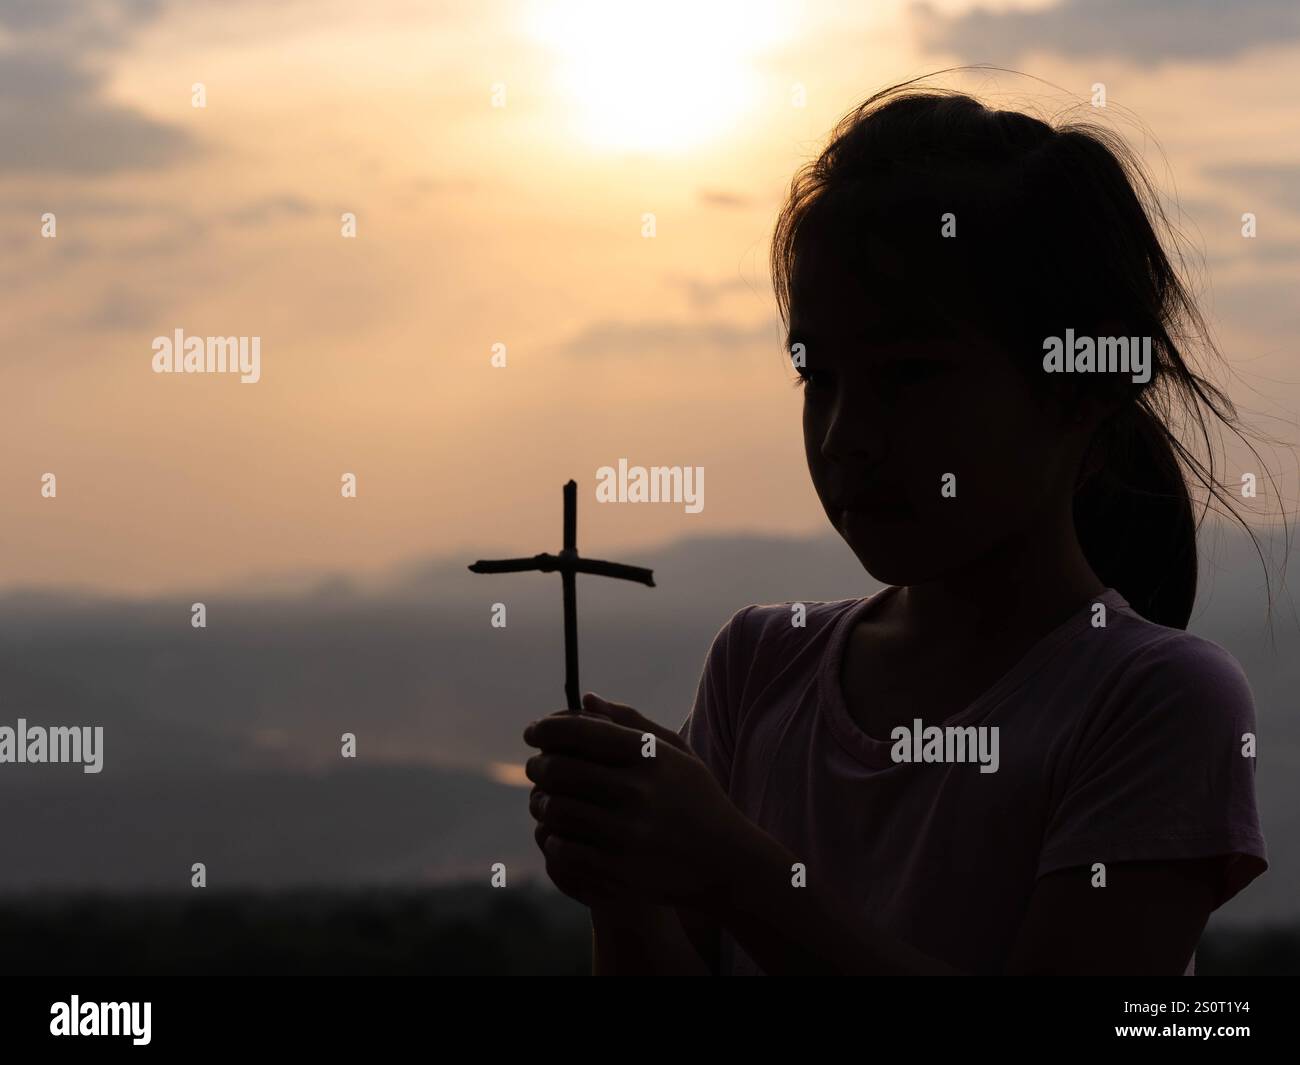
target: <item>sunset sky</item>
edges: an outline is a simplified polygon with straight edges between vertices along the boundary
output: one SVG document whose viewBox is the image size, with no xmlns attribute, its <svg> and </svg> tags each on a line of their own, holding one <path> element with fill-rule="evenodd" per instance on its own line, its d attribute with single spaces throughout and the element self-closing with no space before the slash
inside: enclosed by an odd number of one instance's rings
<svg viewBox="0 0 1300 1065">
<path fill-rule="evenodd" d="M 610 559 L 689 534 L 746 531 L 807 534 L 825 526 L 803 464 L 798 393 L 785 363 L 766 262 L 772 224 L 791 176 L 845 111 L 885 84 L 963 63 L 1010 65 L 1053 84 L 989 74 L 942 81 L 1050 115 L 1106 84 L 1109 108 L 1089 116 L 1121 128 L 1141 147 L 1205 261 L 1199 279 L 1235 380 L 1230 389 L 1261 427 L 1293 445 L 1300 390 L 1295 338 L 1300 321 L 1300 15 L 1293 0 L 1225 4 L 1156 0 L 966 3 L 438 2 L 418 0 L 231 2 L 0 0 L 0 489 L 6 502 L 0 544 L 0 585 L 80 586 L 141 595 L 303 572 L 377 573 L 416 557 L 462 553 L 466 559 L 558 549 L 560 484 L 580 482 L 579 546 Z M 600 506 L 594 499 L 596 469 L 619 462 L 705 467 L 706 505 L 695 515 L 680 505 Z M 153 374 L 151 340 L 181 327 L 187 334 L 261 337 L 262 379 Z M 1257 213 L 1259 237 L 1242 239 L 1240 215 Z M 341 498 L 340 476 L 357 474 L 358 498 Z M 356 214 L 357 238 L 340 236 L 342 213 Z M 44 473 L 57 475 L 57 499 L 41 498 Z M 44 213 L 57 216 L 57 237 L 41 237 Z M 496 343 L 507 345 L 507 367 L 490 365 Z M 207 107 L 192 107 L 193 84 L 203 83 Z M 656 236 L 642 237 L 645 213 L 655 214 Z M 1280 464 L 1293 498 L 1296 469 Z"/>
</svg>

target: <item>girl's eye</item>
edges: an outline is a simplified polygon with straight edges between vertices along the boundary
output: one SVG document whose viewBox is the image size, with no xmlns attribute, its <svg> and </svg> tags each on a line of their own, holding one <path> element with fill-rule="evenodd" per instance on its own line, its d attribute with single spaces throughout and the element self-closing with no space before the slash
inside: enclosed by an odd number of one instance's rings
<svg viewBox="0 0 1300 1065">
<path fill-rule="evenodd" d="M 914 359 L 892 362 L 885 367 L 885 376 L 892 381 L 902 384 L 922 383 L 944 375 L 949 369 L 949 364 L 935 360 Z"/>
</svg>

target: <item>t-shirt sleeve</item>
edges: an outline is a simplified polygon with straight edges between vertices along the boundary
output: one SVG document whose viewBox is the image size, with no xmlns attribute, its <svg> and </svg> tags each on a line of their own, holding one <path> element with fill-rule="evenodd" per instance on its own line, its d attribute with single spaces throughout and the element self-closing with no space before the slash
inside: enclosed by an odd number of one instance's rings
<svg viewBox="0 0 1300 1065">
<path fill-rule="evenodd" d="M 1071 756 L 1059 800 L 1049 817 L 1037 875 L 1092 863 L 1223 857 L 1217 909 L 1268 867 L 1255 799 L 1255 707 L 1249 684 L 1237 661 L 1217 643 L 1187 635 L 1146 649 L 1118 678 L 1109 697 L 1090 721 Z"/>
<path fill-rule="evenodd" d="M 745 619 L 752 607 L 745 607 L 735 613 L 716 634 L 707 653 L 691 711 L 678 731 L 693 752 L 705 763 L 724 789 L 729 791 L 732 760 L 734 754 L 739 688 L 734 678 L 744 663 L 741 645 Z"/>
</svg>

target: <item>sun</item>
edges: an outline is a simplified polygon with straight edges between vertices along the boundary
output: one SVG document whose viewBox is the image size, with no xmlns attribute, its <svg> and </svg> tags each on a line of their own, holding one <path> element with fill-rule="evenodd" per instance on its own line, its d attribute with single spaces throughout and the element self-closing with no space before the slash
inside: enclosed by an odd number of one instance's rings
<svg viewBox="0 0 1300 1065">
<path fill-rule="evenodd" d="M 777 0 L 538 0 L 529 11 L 529 32 L 553 52 L 555 85 L 574 120 L 574 132 L 589 144 L 602 149 L 662 153 L 682 152 L 732 130 L 754 109 L 762 87 L 753 60 L 785 38 L 791 29 L 790 4 Z"/>
</svg>

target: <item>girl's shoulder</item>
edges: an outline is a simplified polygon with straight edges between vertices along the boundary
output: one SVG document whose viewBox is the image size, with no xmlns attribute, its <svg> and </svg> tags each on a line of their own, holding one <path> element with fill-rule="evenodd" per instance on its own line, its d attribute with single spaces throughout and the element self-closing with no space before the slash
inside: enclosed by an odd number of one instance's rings
<svg viewBox="0 0 1300 1065">
<path fill-rule="evenodd" d="M 864 597 L 858 597 L 831 601 L 797 600 L 774 603 L 752 604 L 735 612 L 728 624 L 741 627 L 748 633 L 763 633 L 770 630 L 773 634 L 791 630 L 807 635 L 832 626 L 847 613 L 866 601 Z"/>
<path fill-rule="evenodd" d="M 760 652 L 778 654 L 787 649 L 808 650 L 833 637 L 842 623 L 871 597 L 858 597 L 831 601 L 801 600 L 773 603 L 751 604 L 736 611 L 724 625 L 716 638 L 747 658 Z"/>
<path fill-rule="evenodd" d="M 1243 668 L 1233 654 L 1214 640 L 1185 630 L 1170 628 L 1147 620 L 1128 607 L 1122 614 L 1123 622 L 1116 626 L 1114 648 L 1127 679 L 1147 685 L 1228 694 L 1249 694 L 1249 685 Z"/>
<path fill-rule="evenodd" d="M 1165 627 L 1145 619 L 1129 608 L 1113 619 L 1108 631 L 1101 639 L 1083 641 L 1091 646 L 1074 665 L 1090 670 L 1104 719 L 1121 726 L 1206 737 L 1225 729 L 1254 731 L 1255 701 L 1247 675 L 1233 654 L 1212 639 L 1184 630 Z"/>
</svg>

